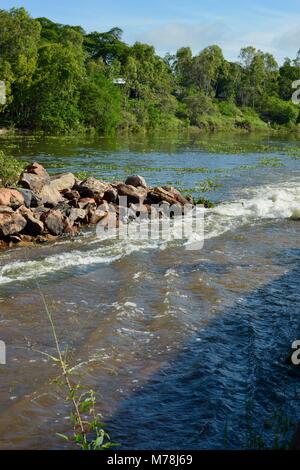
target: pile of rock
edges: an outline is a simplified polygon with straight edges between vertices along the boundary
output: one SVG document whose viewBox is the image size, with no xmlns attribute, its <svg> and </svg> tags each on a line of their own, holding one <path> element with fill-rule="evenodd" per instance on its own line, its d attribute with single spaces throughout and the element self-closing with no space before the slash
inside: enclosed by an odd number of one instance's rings
<svg viewBox="0 0 300 470">
<path fill-rule="evenodd" d="M 186 204 L 191 204 L 191 200 L 186 198 L 178 191 L 171 186 L 149 188 L 144 178 L 140 176 L 131 176 L 124 182 L 107 183 L 91 177 L 80 182 L 71 172 L 53 177 L 50 176 L 43 166 L 36 162 L 26 167 L 20 178 L 18 189 L 0 188 L 0 248 L 16 244 L 24 244 L 47 241 L 64 234 L 78 234 L 81 226 L 100 223 L 104 226 L 108 224 L 112 208 L 117 215 L 118 224 L 123 222 L 119 216 L 120 212 L 119 207 L 125 204 L 129 207 L 134 208 L 134 212 L 150 214 L 153 204 L 175 205 L 181 207 Z"/>
</svg>

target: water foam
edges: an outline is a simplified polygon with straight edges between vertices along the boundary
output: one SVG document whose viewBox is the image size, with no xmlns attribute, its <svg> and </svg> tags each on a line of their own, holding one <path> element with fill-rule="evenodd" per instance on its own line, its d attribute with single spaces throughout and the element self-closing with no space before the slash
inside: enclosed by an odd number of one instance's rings
<svg viewBox="0 0 300 470">
<path fill-rule="evenodd" d="M 248 197 L 228 203 L 223 203 L 208 211 L 206 219 L 205 230 L 205 238 L 208 239 L 218 236 L 225 232 L 232 230 L 249 223 L 252 224 L 259 223 L 265 220 L 272 219 L 285 219 L 300 220 L 300 183 L 290 183 L 281 186 L 280 188 L 271 185 L 253 189 L 248 191 Z"/>
</svg>

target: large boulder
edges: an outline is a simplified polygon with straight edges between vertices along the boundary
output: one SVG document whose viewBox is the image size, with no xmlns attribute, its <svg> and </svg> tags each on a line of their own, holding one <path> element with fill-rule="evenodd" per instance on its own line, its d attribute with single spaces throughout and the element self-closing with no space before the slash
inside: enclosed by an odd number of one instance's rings
<svg viewBox="0 0 300 470">
<path fill-rule="evenodd" d="M 12 213 L 14 212 L 12 208 L 8 206 L 0 206 L 0 214 L 5 213 Z"/>
<path fill-rule="evenodd" d="M 189 204 L 189 201 L 181 195 L 181 193 L 175 189 L 171 187 L 156 187 L 148 191 L 146 201 L 147 204 L 160 204 L 165 202 L 171 205 L 178 205 L 178 204 L 182 205 Z"/>
<path fill-rule="evenodd" d="M 24 198 L 22 194 L 18 191 L 13 189 L 5 188 L 1 188 L 0 191 L 0 206 L 2 205 L 12 207 L 10 208 L 16 209 L 22 205 L 24 204 Z"/>
<path fill-rule="evenodd" d="M 69 226 L 73 226 L 76 222 L 83 222 L 86 218 L 87 217 L 86 210 L 72 207 L 69 212 L 67 219 L 69 224 Z"/>
<path fill-rule="evenodd" d="M 62 234 L 63 233 L 65 224 L 64 223 L 64 218 L 62 213 L 58 210 L 51 210 L 46 212 L 41 216 L 41 220 L 50 233 L 52 235 L 57 236 Z"/>
<path fill-rule="evenodd" d="M 34 174 L 41 177 L 48 178 L 50 183 L 50 177 L 48 173 L 42 165 L 36 162 L 30 164 L 25 168 L 24 172 L 32 174 Z"/>
<path fill-rule="evenodd" d="M 118 192 L 116 188 L 111 187 L 111 188 L 106 191 L 105 192 L 103 196 L 103 200 L 109 202 L 107 203 L 111 203 L 116 204 L 118 199 Z"/>
<path fill-rule="evenodd" d="M 137 175 L 133 175 L 131 176 L 130 176 L 126 179 L 125 184 L 128 185 L 135 187 L 142 187 L 146 189 L 147 188 L 147 184 L 145 180 L 142 176 Z"/>
<path fill-rule="evenodd" d="M 91 215 L 90 219 L 90 223 L 95 225 L 99 223 L 102 219 L 108 215 L 109 211 L 109 205 L 105 200 Z"/>
<path fill-rule="evenodd" d="M 24 230 L 27 234 L 34 237 L 42 234 L 44 230 L 44 225 L 42 221 L 34 217 L 34 216 L 33 212 L 29 209 L 23 206 L 19 209 L 19 213 L 26 219 L 27 223 L 27 224 Z"/>
<path fill-rule="evenodd" d="M 104 193 L 109 189 L 112 187 L 109 184 L 102 182 L 92 177 L 90 177 L 80 183 L 80 185 L 76 188 L 80 194 L 82 199 L 83 198 L 94 198 L 96 199 L 103 198 Z"/>
<path fill-rule="evenodd" d="M 22 188 L 19 191 L 22 195 L 24 199 L 25 206 L 28 208 L 33 208 L 37 207 L 42 204 L 42 201 L 40 197 L 32 191 L 31 190 Z"/>
<path fill-rule="evenodd" d="M 39 195 L 41 199 L 43 205 L 47 207 L 52 208 L 56 207 L 59 203 L 64 201 L 64 199 L 58 190 L 50 185 L 45 185 L 40 192 Z"/>
<path fill-rule="evenodd" d="M 127 185 L 123 183 L 119 183 L 117 187 L 118 194 L 119 198 L 119 202 L 123 203 L 121 198 L 120 200 L 120 196 L 122 197 L 126 197 L 127 199 L 127 205 L 131 204 L 129 203 L 137 204 L 141 203 L 142 204 L 147 194 L 147 192 L 144 188 L 140 187 L 137 188 L 133 186 Z"/>
<path fill-rule="evenodd" d="M 27 223 L 26 219 L 20 214 L 16 212 L 12 213 L 0 213 L 0 234 L 2 237 L 6 237 L 10 235 L 14 235 L 19 233 L 26 227 Z"/>
<path fill-rule="evenodd" d="M 95 199 L 93 198 L 81 198 L 78 202 L 78 207 L 82 209 L 84 209 L 88 207 L 94 207 L 95 210 L 97 206 Z"/>
<path fill-rule="evenodd" d="M 192 203 L 190 197 L 189 199 L 185 197 L 175 188 L 171 186 L 167 185 L 168 186 L 163 186 L 163 188 L 162 189 L 166 191 L 172 196 L 173 196 L 176 201 L 183 205 Z"/>
<path fill-rule="evenodd" d="M 59 176 L 54 179 L 51 180 L 50 186 L 55 189 L 59 191 L 70 190 L 72 189 L 76 182 L 76 180 L 75 176 L 71 173 L 67 173 Z"/>
<path fill-rule="evenodd" d="M 44 186 L 50 184 L 51 180 L 49 175 L 42 165 L 34 163 L 27 166 L 21 176 L 19 182 L 22 187 L 30 190 L 36 193 L 40 192 Z"/>
<path fill-rule="evenodd" d="M 62 190 L 63 197 L 69 201 L 69 204 L 73 206 L 74 207 L 76 207 L 78 202 L 80 198 L 80 195 L 78 191 L 73 189 L 74 190 L 70 190 L 68 189 L 63 191 Z"/>
</svg>

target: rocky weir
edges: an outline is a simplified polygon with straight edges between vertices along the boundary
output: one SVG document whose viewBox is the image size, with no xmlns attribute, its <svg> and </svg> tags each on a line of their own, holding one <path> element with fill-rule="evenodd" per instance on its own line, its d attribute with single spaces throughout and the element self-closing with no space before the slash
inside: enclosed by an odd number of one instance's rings
<svg viewBox="0 0 300 470">
<path fill-rule="evenodd" d="M 0 188 L 0 248 L 5 248 L 17 246 L 24 246 L 34 243 L 42 243 L 54 240 L 58 237 L 79 235 L 81 228 L 99 224 L 103 227 L 108 227 L 114 213 L 117 226 L 129 222 L 122 217 L 120 209 L 125 205 L 130 209 L 131 219 L 142 215 L 154 217 L 172 217 L 172 212 L 165 210 L 174 206 L 180 210 L 186 205 L 193 206 L 194 202 L 191 197 L 186 197 L 176 189 L 170 186 L 156 187 L 149 187 L 143 177 L 137 175 L 129 176 L 125 182 L 118 181 L 110 183 L 90 177 L 81 181 L 71 173 L 60 174 L 51 177 L 43 166 L 38 163 L 32 163 L 22 172 L 17 188 Z M 154 207 L 161 204 L 164 210 L 158 210 Z"/>
</svg>

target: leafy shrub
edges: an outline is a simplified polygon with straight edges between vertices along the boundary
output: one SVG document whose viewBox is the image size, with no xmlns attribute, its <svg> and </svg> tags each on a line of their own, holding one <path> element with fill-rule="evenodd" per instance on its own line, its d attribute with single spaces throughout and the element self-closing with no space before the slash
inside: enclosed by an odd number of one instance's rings
<svg viewBox="0 0 300 470">
<path fill-rule="evenodd" d="M 299 109 L 293 103 L 284 101 L 279 98 L 275 97 L 268 97 L 263 103 L 261 110 L 261 114 L 263 119 L 271 121 L 272 123 L 281 124 L 296 123 L 299 113 Z"/>
<path fill-rule="evenodd" d="M 20 175 L 24 168 L 24 164 L 18 160 L 12 157 L 5 156 L 1 150 L 0 153 L 0 186 L 5 186 L 5 187 L 14 185 L 18 182 Z"/>
</svg>

